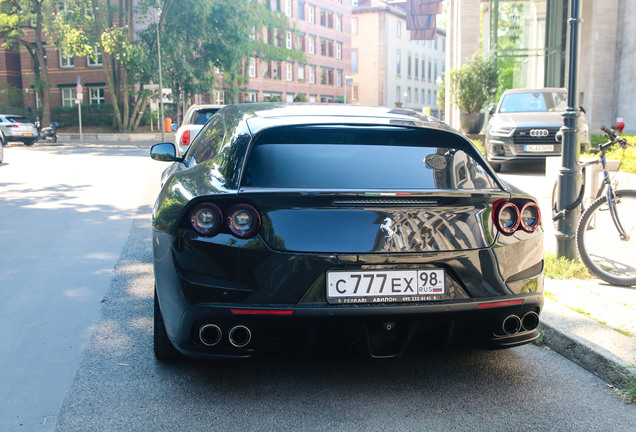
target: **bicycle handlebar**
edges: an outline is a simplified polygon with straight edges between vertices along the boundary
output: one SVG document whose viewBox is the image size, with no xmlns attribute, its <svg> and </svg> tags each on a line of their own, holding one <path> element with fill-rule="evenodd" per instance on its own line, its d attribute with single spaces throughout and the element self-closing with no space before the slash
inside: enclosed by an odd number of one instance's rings
<svg viewBox="0 0 636 432">
<path fill-rule="evenodd" d="M 629 144 L 629 146 L 636 147 L 630 143 L 622 137 L 618 136 L 614 131 L 610 129 L 605 126 L 601 126 L 601 130 L 605 133 L 610 140 L 611 145 L 612 144 L 616 143 L 623 148 L 626 148 Z"/>
</svg>

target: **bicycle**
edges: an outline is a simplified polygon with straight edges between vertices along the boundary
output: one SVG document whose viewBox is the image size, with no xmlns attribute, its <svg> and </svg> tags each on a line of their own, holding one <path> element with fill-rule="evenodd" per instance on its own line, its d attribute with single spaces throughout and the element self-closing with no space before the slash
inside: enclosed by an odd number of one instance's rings
<svg viewBox="0 0 636 432">
<path fill-rule="evenodd" d="M 603 179 L 593 201 L 582 213 L 576 230 L 576 243 L 579 256 L 588 269 L 601 279 L 611 284 L 623 286 L 636 286 L 636 245 L 631 241 L 636 233 L 636 190 L 627 189 L 619 190 L 611 181 L 607 167 L 606 151 L 614 145 L 618 145 L 625 150 L 628 145 L 635 147 L 603 125 L 601 128 L 610 141 L 599 146 L 599 158 L 577 164 L 582 169 L 583 180 L 579 194 L 574 203 L 562 210 L 557 209 L 556 188 L 553 192 L 553 221 L 557 221 L 570 211 L 581 205 L 585 188 L 585 167 L 601 163 L 603 170 Z"/>
</svg>

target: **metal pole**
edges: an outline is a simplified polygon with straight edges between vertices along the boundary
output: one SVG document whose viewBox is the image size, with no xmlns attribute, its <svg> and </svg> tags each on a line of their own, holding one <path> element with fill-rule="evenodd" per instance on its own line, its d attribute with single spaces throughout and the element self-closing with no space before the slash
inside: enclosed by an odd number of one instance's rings
<svg viewBox="0 0 636 432">
<path fill-rule="evenodd" d="M 562 145 L 562 165 L 557 180 L 557 188 L 558 194 L 557 205 L 559 210 L 569 207 L 576 201 L 581 184 L 581 173 L 577 164 L 580 153 L 579 133 L 578 126 L 580 113 L 577 105 L 577 78 L 579 31 L 579 0 L 570 0 L 570 17 L 568 21 L 570 29 L 569 53 L 568 90 L 568 107 L 563 114 L 564 124 L 561 129 L 563 134 Z M 577 225 L 580 217 L 580 208 L 577 206 L 558 221 L 555 234 L 557 241 L 557 255 L 573 260 L 577 258 L 577 253 L 575 239 Z"/>
<path fill-rule="evenodd" d="M 159 33 L 159 11 L 157 11 L 157 17 L 156 30 L 157 34 L 158 54 L 159 78 L 159 86 L 160 108 L 160 122 L 161 128 L 162 142 L 165 141 L 165 136 L 164 113 L 163 95 L 162 76 L 161 51 Z"/>
</svg>

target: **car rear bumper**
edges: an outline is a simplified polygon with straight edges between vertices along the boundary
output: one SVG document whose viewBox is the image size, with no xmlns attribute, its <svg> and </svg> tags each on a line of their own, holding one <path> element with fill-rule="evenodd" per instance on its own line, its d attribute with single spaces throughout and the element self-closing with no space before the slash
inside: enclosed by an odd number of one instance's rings
<svg viewBox="0 0 636 432">
<path fill-rule="evenodd" d="M 349 353 L 378 358 L 399 357 L 416 339 L 443 345 L 454 343 L 471 343 L 491 349 L 515 347 L 538 339 L 538 315 L 543 305 L 543 296 L 539 294 L 506 298 L 506 302 L 521 301 L 517 304 L 500 303 L 496 300 L 465 301 L 454 303 L 373 306 L 369 307 L 328 307 L 316 306 L 288 308 L 260 308 L 238 305 L 196 304 L 183 311 L 180 332 L 170 340 L 178 350 L 190 357 L 206 359 L 223 358 L 246 358 L 258 351 L 289 349 L 298 351 L 337 348 Z M 211 325 L 218 329 L 218 341 L 205 339 L 205 332 Z M 249 340 L 242 339 L 237 343 L 235 336 L 240 329 L 242 337 L 249 333 Z"/>
</svg>

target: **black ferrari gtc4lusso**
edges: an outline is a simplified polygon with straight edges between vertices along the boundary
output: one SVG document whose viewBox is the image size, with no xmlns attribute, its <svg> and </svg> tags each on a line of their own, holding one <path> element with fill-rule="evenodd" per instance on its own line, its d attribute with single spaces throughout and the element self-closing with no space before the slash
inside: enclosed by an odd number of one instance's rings
<svg viewBox="0 0 636 432">
<path fill-rule="evenodd" d="M 158 359 L 172 359 L 184 355 L 200 358 L 244 358 L 260 350 L 340 348 L 344 351 L 379 358 L 400 356 L 413 341 L 427 340 L 444 343 L 470 343 L 491 348 L 512 347 L 535 341 L 543 299 L 543 231 L 536 199 L 499 179 L 472 143 L 458 132 L 435 119 L 410 110 L 340 105 L 284 104 L 247 104 L 222 107 L 206 124 L 183 157 L 178 157 L 172 142 L 153 145 L 150 155 L 157 160 L 173 162 L 162 176 L 163 185 L 153 210 L 153 241 L 155 285 L 154 348 Z"/>
</svg>

